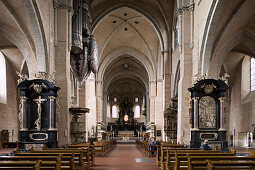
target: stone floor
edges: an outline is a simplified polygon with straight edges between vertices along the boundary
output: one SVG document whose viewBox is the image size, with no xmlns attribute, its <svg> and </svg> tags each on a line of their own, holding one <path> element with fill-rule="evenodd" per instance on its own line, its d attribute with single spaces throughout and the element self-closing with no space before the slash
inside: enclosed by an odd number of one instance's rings
<svg viewBox="0 0 255 170">
<path fill-rule="evenodd" d="M 135 144 L 117 144 L 117 146 L 110 154 L 105 157 L 96 157 L 95 162 L 96 165 L 91 169 L 94 170 L 160 170 L 160 168 L 156 166 L 156 161 L 154 157 L 146 157 L 144 153 L 143 153 L 137 148 Z"/>
<path fill-rule="evenodd" d="M 0 148 L 0 155 L 4 155 L 9 154 L 15 150 L 15 148 Z"/>
</svg>

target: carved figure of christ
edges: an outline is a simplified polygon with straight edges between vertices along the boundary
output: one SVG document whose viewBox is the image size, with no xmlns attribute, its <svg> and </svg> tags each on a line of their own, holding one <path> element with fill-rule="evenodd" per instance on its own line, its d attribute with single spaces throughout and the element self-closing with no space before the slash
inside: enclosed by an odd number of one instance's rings
<svg viewBox="0 0 255 170">
<path fill-rule="evenodd" d="M 38 119 L 35 121 L 36 129 L 39 130 L 41 129 L 41 113 L 42 109 L 41 104 L 42 103 L 45 101 L 47 101 L 47 99 L 42 99 L 40 95 L 38 98 L 39 99 L 33 99 L 33 101 L 37 103 L 37 109 L 38 115 Z"/>
</svg>

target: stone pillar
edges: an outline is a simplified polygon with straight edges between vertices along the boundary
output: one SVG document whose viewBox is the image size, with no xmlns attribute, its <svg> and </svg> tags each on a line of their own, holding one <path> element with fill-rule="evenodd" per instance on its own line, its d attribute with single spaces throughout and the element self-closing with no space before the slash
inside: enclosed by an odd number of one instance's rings
<svg viewBox="0 0 255 170">
<path fill-rule="evenodd" d="M 189 116 L 190 98 L 190 94 L 187 89 L 191 87 L 192 85 L 192 49 L 190 46 L 190 27 L 190 13 L 187 8 L 188 7 L 184 6 L 179 9 L 178 14 L 180 24 L 180 43 L 178 49 L 179 47 L 180 57 L 180 80 L 178 84 L 178 120 L 177 137 L 177 141 L 181 143 L 189 144 L 190 142 L 190 129 L 191 127 L 189 121 Z"/>
<path fill-rule="evenodd" d="M 50 101 L 50 105 L 49 118 L 49 129 L 47 130 L 56 130 L 55 124 L 56 120 L 55 117 L 56 119 L 54 106 L 55 104 L 55 97 L 53 96 L 48 96 L 48 97 Z"/>
<path fill-rule="evenodd" d="M 71 113 L 70 115 L 69 109 L 71 106 L 71 94 L 70 71 L 70 52 L 68 49 L 68 42 L 69 38 L 68 37 L 70 24 L 69 19 L 71 12 L 72 14 L 72 10 L 71 5 L 72 7 L 71 1 L 65 1 L 59 0 L 59 6 L 57 10 L 57 36 L 55 42 L 56 47 L 55 48 L 55 52 L 56 74 L 56 86 L 60 87 L 61 88 L 58 95 L 59 102 L 60 106 L 60 110 L 59 110 L 61 114 L 59 122 L 58 133 L 58 138 L 59 144 L 60 146 L 71 142 L 70 129 Z"/>
<path fill-rule="evenodd" d="M 156 90 L 157 86 L 156 88 L 156 83 L 154 81 L 150 81 L 149 88 L 149 118 L 148 122 L 155 122 L 155 102 Z"/>
<path fill-rule="evenodd" d="M 19 114 L 20 123 L 21 127 L 20 125 L 21 130 L 20 128 L 21 131 L 26 130 L 27 130 L 27 108 L 26 110 L 27 104 L 27 97 L 23 96 L 20 96 L 20 105 L 21 103 L 20 110 L 20 116 Z"/>
<path fill-rule="evenodd" d="M 220 130 L 225 130 L 224 127 L 224 109 L 225 97 L 221 97 L 219 98 L 220 102 Z"/>
<path fill-rule="evenodd" d="M 198 130 L 198 115 L 199 117 L 198 113 L 199 115 L 198 110 L 199 105 L 198 107 L 198 101 L 199 97 L 195 97 L 193 98 L 194 110 L 194 130 Z"/>
</svg>

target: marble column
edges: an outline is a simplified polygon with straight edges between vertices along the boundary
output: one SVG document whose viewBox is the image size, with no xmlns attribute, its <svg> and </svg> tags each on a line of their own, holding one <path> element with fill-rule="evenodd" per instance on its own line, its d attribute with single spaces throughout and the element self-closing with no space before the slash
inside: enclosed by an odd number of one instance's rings
<svg viewBox="0 0 255 170">
<path fill-rule="evenodd" d="M 225 97 L 221 97 L 220 99 L 219 97 L 220 103 L 220 129 L 223 130 L 224 130 L 224 109 Z"/>
<path fill-rule="evenodd" d="M 53 96 L 48 96 L 48 97 L 50 101 L 50 105 L 49 120 L 49 129 L 47 130 L 56 130 L 55 124 L 56 120 L 55 115 L 55 111 L 54 107 L 55 103 L 55 97 Z"/>
<path fill-rule="evenodd" d="M 194 106 L 194 130 L 198 130 L 198 101 L 199 97 L 194 97 L 193 100 L 194 104 L 193 102 Z"/>
<path fill-rule="evenodd" d="M 20 105 L 21 103 L 20 110 L 20 116 L 19 114 L 20 124 L 21 125 L 20 128 L 21 128 L 20 130 L 22 131 L 27 130 L 27 108 L 26 110 L 27 104 L 27 97 L 25 96 L 20 96 Z"/>
</svg>

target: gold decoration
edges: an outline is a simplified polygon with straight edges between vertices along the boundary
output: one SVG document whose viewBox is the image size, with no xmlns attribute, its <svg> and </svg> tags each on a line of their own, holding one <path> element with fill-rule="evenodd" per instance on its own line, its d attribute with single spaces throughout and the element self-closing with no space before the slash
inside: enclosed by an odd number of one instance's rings
<svg viewBox="0 0 255 170">
<path fill-rule="evenodd" d="M 19 73 L 21 72 L 16 71 L 17 76 L 18 74 L 19 79 L 17 80 L 17 84 L 19 84 L 24 81 L 27 80 L 28 80 L 28 76 L 24 74 Z"/>
<path fill-rule="evenodd" d="M 33 83 L 32 86 L 31 84 L 29 88 L 33 87 L 33 88 L 37 93 L 41 93 L 43 87 L 46 88 L 48 87 L 43 83 L 41 85 Z"/>
</svg>

